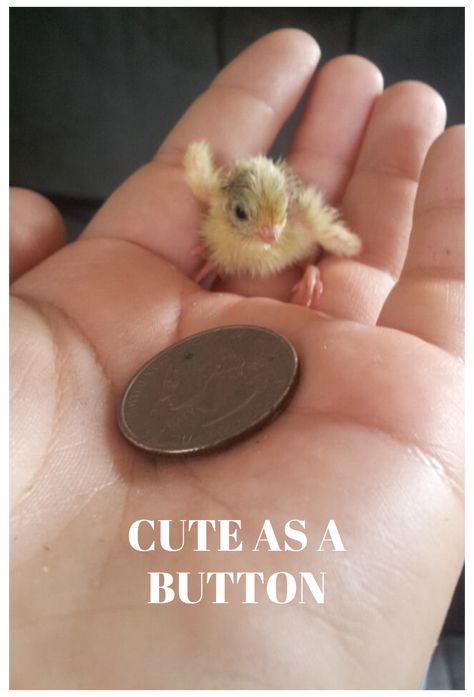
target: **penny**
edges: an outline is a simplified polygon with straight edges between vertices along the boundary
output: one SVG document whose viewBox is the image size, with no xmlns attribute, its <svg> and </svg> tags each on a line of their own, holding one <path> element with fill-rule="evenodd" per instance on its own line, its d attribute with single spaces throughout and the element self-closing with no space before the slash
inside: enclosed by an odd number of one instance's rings
<svg viewBox="0 0 474 697">
<path fill-rule="evenodd" d="M 163 455 L 195 455 L 224 448 L 252 434 L 278 415 L 289 402 L 297 383 L 299 367 L 296 351 L 286 339 L 272 331 L 258 326 L 236 325 L 212 329 L 188 337 L 165 349 L 143 366 L 130 382 L 124 394 L 119 408 L 118 423 L 124 436 L 139 448 Z"/>
</svg>

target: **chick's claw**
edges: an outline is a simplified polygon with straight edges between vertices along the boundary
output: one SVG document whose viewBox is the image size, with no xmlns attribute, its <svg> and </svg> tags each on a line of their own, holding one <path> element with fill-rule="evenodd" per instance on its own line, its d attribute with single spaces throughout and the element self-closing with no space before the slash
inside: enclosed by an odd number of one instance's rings
<svg viewBox="0 0 474 697">
<path fill-rule="evenodd" d="M 208 259 L 198 270 L 193 277 L 193 280 L 198 284 L 207 289 L 211 288 L 218 276 L 219 275 L 215 263 Z"/>
<path fill-rule="evenodd" d="M 291 294 L 291 302 L 307 307 L 317 307 L 320 298 L 323 291 L 323 284 L 320 277 L 320 273 L 317 266 L 310 264 L 306 266 L 302 277 L 298 283 L 293 288 Z"/>
<path fill-rule="evenodd" d="M 205 288 L 210 289 L 214 283 L 218 276 L 218 272 L 214 263 L 206 258 L 208 251 L 205 245 L 201 243 L 196 243 L 191 249 L 190 254 L 191 256 L 200 258 L 205 260 L 204 262 L 193 276 L 193 280 L 198 284 Z"/>
</svg>

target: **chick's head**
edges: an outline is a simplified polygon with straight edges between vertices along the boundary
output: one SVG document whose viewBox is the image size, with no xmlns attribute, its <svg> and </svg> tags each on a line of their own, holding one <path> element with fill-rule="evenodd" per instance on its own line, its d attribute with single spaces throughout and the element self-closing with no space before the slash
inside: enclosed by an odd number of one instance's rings
<svg viewBox="0 0 474 697">
<path fill-rule="evenodd" d="M 219 191 L 222 207 L 230 229 L 234 232 L 248 238 L 254 238 L 266 244 L 276 244 L 286 224 L 288 203 L 288 196 L 286 190 L 286 180 L 283 170 L 276 164 L 262 155 L 251 159 L 240 161 L 230 168 L 223 174 Z"/>
</svg>

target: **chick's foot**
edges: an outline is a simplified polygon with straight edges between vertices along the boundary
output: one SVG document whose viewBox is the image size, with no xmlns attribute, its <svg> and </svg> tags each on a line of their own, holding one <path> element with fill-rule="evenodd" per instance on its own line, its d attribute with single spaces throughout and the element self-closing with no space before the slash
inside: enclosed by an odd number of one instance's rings
<svg viewBox="0 0 474 697">
<path fill-rule="evenodd" d="M 314 265 L 308 264 L 301 279 L 293 288 L 291 294 L 291 302 L 307 307 L 311 307 L 316 308 L 323 291 L 323 284 L 320 277 L 320 273 L 318 267 Z"/>
</svg>

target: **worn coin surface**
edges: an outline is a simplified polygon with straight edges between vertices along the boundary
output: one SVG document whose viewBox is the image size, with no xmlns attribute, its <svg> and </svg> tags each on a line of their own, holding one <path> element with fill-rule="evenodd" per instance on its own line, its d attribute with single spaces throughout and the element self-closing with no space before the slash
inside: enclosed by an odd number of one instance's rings
<svg viewBox="0 0 474 697">
<path fill-rule="evenodd" d="M 118 423 L 125 437 L 138 447 L 162 455 L 193 455 L 224 448 L 254 432 L 282 411 L 292 395 L 298 380 L 298 359 L 295 349 L 285 338 L 267 329 L 258 326 L 234 325 L 201 332 L 176 343 L 164 350 L 147 363 L 133 378 L 126 389 L 119 408 Z"/>
</svg>

